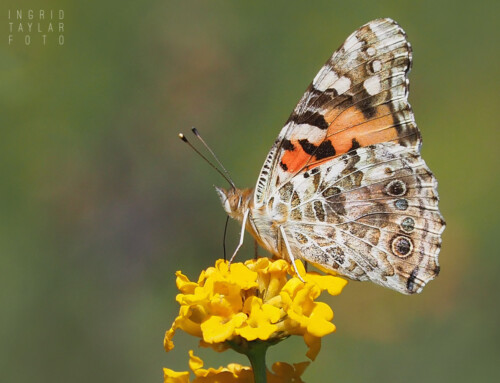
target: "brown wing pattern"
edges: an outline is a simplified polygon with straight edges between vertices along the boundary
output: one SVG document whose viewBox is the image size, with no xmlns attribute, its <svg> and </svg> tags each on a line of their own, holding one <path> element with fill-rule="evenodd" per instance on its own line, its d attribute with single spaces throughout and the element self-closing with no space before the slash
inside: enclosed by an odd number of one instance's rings
<svg viewBox="0 0 500 383">
<path fill-rule="evenodd" d="M 353 33 L 323 66 L 283 127 L 264 163 L 254 193 L 252 221 L 264 246 L 275 255 L 286 258 L 302 258 L 324 269 L 358 280 L 369 280 L 406 294 L 417 293 L 439 273 L 438 255 L 445 223 L 438 209 L 437 181 L 420 156 L 421 139 L 408 99 L 408 75 L 412 60 L 411 48 L 401 27 L 391 19 L 379 19 L 366 24 Z M 280 236 L 276 237 L 277 227 L 290 245 L 285 247 Z"/>
<path fill-rule="evenodd" d="M 356 280 L 369 280 L 407 294 L 420 292 L 425 284 L 436 277 L 439 272 L 438 256 L 441 245 L 441 235 L 445 224 L 438 207 L 437 181 L 419 155 L 405 147 L 390 142 L 358 149 L 338 157 L 329 163 L 321 166 L 296 177 L 287 183 L 276 196 L 278 201 L 292 206 L 286 227 L 294 254 L 325 269 L 336 272 Z M 294 193 L 283 193 L 288 189 Z"/>
<path fill-rule="evenodd" d="M 411 66 L 411 48 L 401 27 L 391 19 L 379 19 L 364 25 L 351 35 L 323 66 L 292 113 L 273 146 L 263 166 L 256 186 L 255 201 L 257 205 L 262 204 L 269 196 L 269 191 L 284 184 L 298 173 L 311 169 L 351 150 L 382 142 L 396 142 L 401 145 L 418 148 L 420 141 L 420 135 L 415 123 L 411 108 L 407 101 L 408 91 L 407 75 Z"/>
</svg>

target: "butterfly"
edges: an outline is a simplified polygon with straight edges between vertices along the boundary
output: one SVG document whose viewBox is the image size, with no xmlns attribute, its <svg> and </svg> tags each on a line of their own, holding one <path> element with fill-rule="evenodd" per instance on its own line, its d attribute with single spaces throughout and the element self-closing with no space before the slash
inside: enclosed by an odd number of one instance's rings
<svg viewBox="0 0 500 383">
<path fill-rule="evenodd" d="M 405 294 L 420 293 L 427 282 L 439 275 L 438 255 L 445 223 L 438 207 L 437 181 L 420 155 L 421 139 L 408 98 L 408 75 L 412 62 L 412 51 L 403 29 L 393 20 L 387 18 L 371 21 L 352 33 L 319 71 L 283 127 L 266 158 L 254 189 L 216 188 L 226 213 L 242 223 L 240 240 L 232 259 L 242 245 L 246 229 L 262 247 L 277 257 L 290 260 L 301 259 L 321 269 L 359 281 L 370 281 Z"/>
</svg>

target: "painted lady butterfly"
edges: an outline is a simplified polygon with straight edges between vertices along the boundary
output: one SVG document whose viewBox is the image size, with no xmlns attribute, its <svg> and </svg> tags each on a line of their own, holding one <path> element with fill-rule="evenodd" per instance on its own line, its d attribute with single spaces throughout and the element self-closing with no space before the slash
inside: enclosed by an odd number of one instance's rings
<svg viewBox="0 0 500 383">
<path fill-rule="evenodd" d="M 408 75 L 412 60 L 411 47 L 402 28 L 392 19 L 379 19 L 368 23 L 351 34 L 320 70 L 285 124 L 264 162 L 255 189 L 216 188 L 227 214 L 242 223 L 240 242 L 232 258 L 241 246 L 246 228 L 261 246 L 277 257 L 291 259 L 300 258 L 324 270 L 334 272 L 354 280 L 368 280 L 406 294 L 419 293 L 427 282 L 439 274 L 438 255 L 445 223 L 438 209 L 437 181 L 420 156 L 421 137 L 408 101 Z"/>
</svg>

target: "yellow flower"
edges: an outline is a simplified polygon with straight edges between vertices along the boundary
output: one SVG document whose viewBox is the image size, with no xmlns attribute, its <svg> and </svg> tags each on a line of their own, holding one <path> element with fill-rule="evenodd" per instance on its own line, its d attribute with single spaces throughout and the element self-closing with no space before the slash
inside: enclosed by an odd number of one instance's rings
<svg viewBox="0 0 500 383">
<path fill-rule="evenodd" d="M 325 289 L 330 295 L 338 295 L 347 283 L 345 279 L 331 275 L 322 275 L 312 272 L 306 272 L 301 262 L 297 260 L 296 265 L 305 283 L 297 277 L 292 266 L 284 260 L 271 260 L 267 257 L 240 263 L 232 264 L 229 270 L 227 261 L 217 260 L 215 266 L 201 272 L 197 282 L 192 282 L 178 270 L 177 274 L 177 286 L 180 292 L 176 298 L 180 306 L 179 314 L 165 336 L 164 345 L 167 352 L 174 347 L 172 339 L 177 329 L 181 329 L 186 332 L 201 339 L 200 344 L 222 351 L 230 347 L 244 354 L 250 342 L 264 342 L 274 344 L 291 335 L 301 335 L 309 348 L 307 355 L 313 361 L 321 346 L 321 337 L 335 331 L 335 327 L 331 322 L 334 313 L 329 306 L 324 303 L 315 301 Z"/>
<path fill-rule="evenodd" d="M 267 373 L 267 379 L 268 383 L 279 383 L 283 382 L 298 383 L 303 383 L 301 377 L 310 362 L 295 363 L 292 365 L 282 362 L 275 362 L 272 367 L 273 373 Z"/>
<path fill-rule="evenodd" d="M 189 366 L 195 377 L 191 382 L 196 383 L 254 383 L 254 375 L 252 369 L 249 367 L 234 363 L 230 364 L 226 367 L 204 369 L 202 359 L 194 355 L 193 351 L 189 351 L 190 358 L 189 362 Z M 302 382 L 301 377 L 310 362 L 304 362 L 291 365 L 281 362 L 277 362 L 272 367 L 273 372 L 267 371 L 267 379 L 268 383 Z M 190 383 L 190 371 L 178 372 L 164 367 L 164 383 Z"/>
<path fill-rule="evenodd" d="M 164 368 L 164 383 L 189 383 L 189 371 L 179 372 L 166 368 Z"/>
</svg>

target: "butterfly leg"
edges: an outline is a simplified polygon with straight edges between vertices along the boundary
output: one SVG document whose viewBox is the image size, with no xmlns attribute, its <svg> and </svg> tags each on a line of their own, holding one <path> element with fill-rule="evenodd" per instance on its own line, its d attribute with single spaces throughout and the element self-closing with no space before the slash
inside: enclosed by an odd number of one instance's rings
<svg viewBox="0 0 500 383">
<path fill-rule="evenodd" d="M 283 226 L 281 226 L 279 227 L 282 237 L 283 237 L 288 254 L 297 276 L 301 281 L 305 283 L 304 279 L 303 279 L 298 270 L 295 264 L 295 259 L 291 250 L 290 244 L 289 243 L 285 232 Z"/>
<path fill-rule="evenodd" d="M 244 235 L 246 226 L 246 222 L 247 222 L 250 210 L 248 208 L 244 213 L 242 221 L 242 226 L 240 235 L 240 239 L 239 243 L 229 261 L 229 266 L 233 261 L 237 253 L 241 247 L 243 243 L 244 239 Z"/>
<path fill-rule="evenodd" d="M 254 259 L 258 259 L 258 246 L 259 246 L 257 241 L 255 239 L 254 242 Z"/>
</svg>

